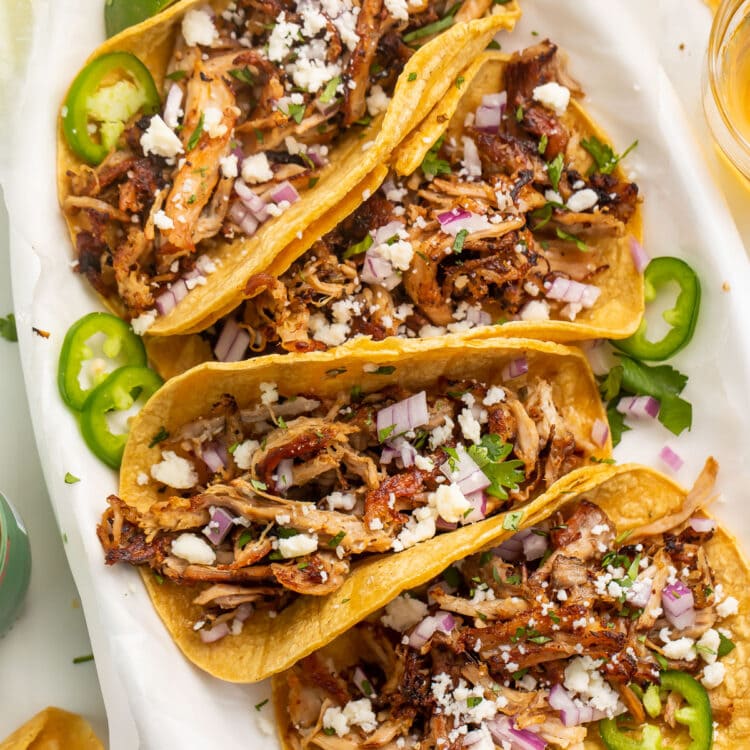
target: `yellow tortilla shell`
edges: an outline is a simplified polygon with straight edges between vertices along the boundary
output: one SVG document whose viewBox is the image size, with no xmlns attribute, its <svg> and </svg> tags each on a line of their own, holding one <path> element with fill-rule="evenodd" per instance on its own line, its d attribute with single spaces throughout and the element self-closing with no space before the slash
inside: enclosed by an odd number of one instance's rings
<svg viewBox="0 0 750 750">
<path fill-rule="evenodd" d="M 321 173 L 319 182 L 278 218 L 267 221 L 254 236 L 229 242 L 217 241 L 206 251 L 219 267 L 208 278 L 208 283 L 195 288 L 168 314 L 158 318 L 150 330 L 151 335 L 171 335 L 201 330 L 241 303 L 245 283 L 250 276 L 271 266 L 279 254 L 303 232 L 308 247 L 316 238 L 308 229 L 327 212 L 335 211 L 340 200 L 354 191 L 359 184 L 388 159 L 397 145 L 441 99 L 467 61 L 478 55 L 499 30 L 512 29 L 521 12 L 514 2 L 498 14 L 466 23 L 456 24 L 417 50 L 404 67 L 387 112 L 363 132 L 351 129 L 333 149 L 329 163 Z M 161 91 L 175 36 L 184 13 L 193 7 L 204 4 L 203 0 L 182 0 L 151 19 L 124 31 L 101 45 L 87 62 L 107 52 L 126 51 L 137 55 L 151 71 L 157 86 Z M 62 206 L 69 194 L 68 170 L 77 170 L 83 165 L 68 147 L 60 120 L 58 124 L 58 195 Z M 74 248 L 80 227 L 75 216 L 65 215 Z M 117 297 L 113 295 L 103 301 L 118 314 L 123 314 L 122 306 Z M 220 10 L 226 3 L 217 1 L 213 6 Z"/>
<path fill-rule="evenodd" d="M 55 707 L 49 707 L 40 712 L 0 743 L 0 750 L 80 750 L 103 750 L 103 746 L 83 717 Z"/>
<path fill-rule="evenodd" d="M 589 478 L 570 483 L 555 494 L 552 490 L 529 506 L 520 526 L 527 527 L 568 505 L 585 499 L 600 506 L 616 524 L 618 533 L 644 525 L 675 512 L 682 508 L 687 492 L 669 478 L 650 468 L 629 464 L 615 467 L 605 466 L 579 470 L 580 474 L 590 474 Z M 713 537 L 705 546 L 716 583 L 722 584 L 726 593 L 734 596 L 740 600 L 739 613 L 721 621 L 721 626 L 731 628 L 736 648 L 721 661 L 727 669 L 724 682 L 710 693 L 719 702 L 731 702 L 733 706 L 731 722 L 721 726 L 714 741 L 715 750 L 731 750 L 742 747 L 750 732 L 750 570 L 735 538 L 719 525 Z M 288 740 L 295 734 L 286 710 L 288 690 L 285 676 L 279 673 L 272 682 L 277 729 L 284 750 L 293 750 L 294 745 Z M 350 631 L 325 647 L 324 654 L 332 658 L 336 665 L 352 664 L 358 659 L 356 636 Z M 662 726 L 664 746 L 674 750 L 686 750 L 691 743 L 686 728 L 680 726 L 676 732 Z M 471 550 L 471 554 L 500 543 L 508 534 L 500 528 L 496 537 L 487 536 Z M 606 750 L 593 723 L 585 741 L 585 750 Z M 459 557 L 440 559 L 436 553 L 433 568 L 437 575 Z M 412 587 L 425 583 L 430 577 L 413 576 L 417 580 Z M 403 589 L 399 588 L 386 601 L 392 600 Z M 405 561 L 397 555 L 395 563 Z M 379 608 L 373 607 L 368 614 Z"/>
<path fill-rule="evenodd" d="M 231 393 L 242 408 L 259 402 L 260 383 L 275 382 L 281 395 L 331 396 L 359 384 L 365 393 L 397 383 L 415 391 L 432 384 L 441 376 L 499 382 L 503 366 L 522 355 L 527 357 L 530 376 L 539 375 L 550 381 L 556 403 L 562 404 L 562 416 L 581 443 L 590 446 L 589 456 L 609 457 L 611 445 L 598 448 L 589 440 L 594 419 L 605 419 L 596 384 L 581 352 L 551 343 L 510 339 L 464 342 L 456 335 L 430 343 L 395 340 L 389 348 L 367 342 L 331 353 L 274 356 L 239 364 L 206 364 L 172 380 L 154 395 L 133 423 L 120 474 L 120 498 L 143 513 L 159 498 L 157 482 L 138 485 L 138 473 L 150 474 L 150 467 L 161 458 L 159 446 L 148 448 L 152 437 L 162 429 L 172 432 L 207 413 L 211 405 L 224 393 Z M 377 556 L 355 566 L 341 589 L 326 597 L 299 598 L 273 618 L 259 611 L 245 623 L 242 634 L 206 645 L 191 628 L 202 612 L 190 603 L 200 589 L 158 581 L 149 570 L 141 573 L 155 607 L 178 646 L 193 663 L 217 677 L 234 682 L 255 682 L 282 670 L 331 640 L 368 614 L 382 606 L 399 591 L 430 579 L 446 564 L 485 544 L 502 530 L 503 515 L 437 537 L 398 554 Z M 546 505 L 551 497 L 571 487 L 587 486 L 602 467 L 579 469 L 558 481 L 544 496 L 548 500 L 531 502 L 526 513 Z M 365 371 L 368 366 L 395 366 L 392 374 L 380 375 Z"/>
</svg>

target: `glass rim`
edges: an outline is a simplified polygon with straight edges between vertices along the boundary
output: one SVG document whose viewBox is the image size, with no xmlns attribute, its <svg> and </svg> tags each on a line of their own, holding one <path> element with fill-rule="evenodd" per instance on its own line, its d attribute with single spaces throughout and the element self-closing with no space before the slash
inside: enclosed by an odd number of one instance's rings
<svg viewBox="0 0 750 750">
<path fill-rule="evenodd" d="M 709 88 L 718 114 L 728 132 L 734 140 L 746 153 L 750 156 L 750 142 L 735 126 L 727 110 L 725 100 L 718 85 L 721 78 L 721 60 L 722 52 L 731 23 L 743 5 L 747 5 L 750 11 L 750 2 L 746 0 L 727 0 L 720 4 L 714 16 L 710 31 L 707 52 L 707 76 Z"/>
</svg>

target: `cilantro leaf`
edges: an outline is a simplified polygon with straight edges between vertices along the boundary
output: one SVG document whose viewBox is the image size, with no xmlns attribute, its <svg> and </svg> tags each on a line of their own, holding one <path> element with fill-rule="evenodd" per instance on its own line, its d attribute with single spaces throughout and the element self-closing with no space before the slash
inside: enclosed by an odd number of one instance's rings
<svg viewBox="0 0 750 750">
<path fill-rule="evenodd" d="M 10 342 L 16 342 L 18 341 L 15 317 L 13 313 L 11 313 L 4 318 L 0 318 L 0 337 Z"/>
<path fill-rule="evenodd" d="M 586 252 L 589 250 L 588 246 L 577 236 L 567 232 L 558 227 L 556 230 L 557 237 L 565 241 L 569 241 L 574 243 L 579 251 Z"/>
<path fill-rule="evenodd" d="M 720 633 L 719 635 L 720 641 L 717 653 L 718 658 L 721 658 L 725 656 L 735 649 L 736 647 L 735 643 L 730 639 Z"/>
<path fill-rule="evenodd" d="M 506 530 L 510 530 L 517 531 L 519 527 L 520 522 L 523 517 L 524 513 L 523 511 L 513 511 L 506 514 L 503 520 L 503 528 Z"/>
<path fill-rule="evenodd" d="M 592 157 L 596 164 L 596 171 L 593 167 L 589 170 L 589 174 L 595 171 L 605 174 L 611 174 L 614 170 L 619 162 L 639 144 L 636 139 L 621 155 L 617 155 L 609 144 L 603 143 L 594 135 L 590 138 L 581 140 L 581 145 Z"/>
<path fill-rule="evenodd" d="M 558 191 L 559 183 L 562 173 L 564 164 L 561 152 L 553 161 L 547 163 L 548 170 L 548 174 L 553 190 Z"/>
<path fill-rule="evenodd" d="M 450 164 L 446 160 L 439 158 L 438 154 L 442 146 L 444 139 L 442 135 L 429 150 L 422 161 L 421 168 L 426 177 L 434 177 L 443 174 L 451 174 Z"/>
<path fill-rule="evenodd" d="M 669 430 L 675 435 L 679 435 L 686 429 L 690 429 L 692 425 L 692 407 L 691 403 L 677 396 L 670 396 L 662 399 L 658 416 L 658 420 Z"/>
<path fill-rule="evenodd" d="M 669 365 L 650 366 L 626 356 L 621 356 L 621 364 L 623 369 L 622 388 L 635 395 L 649 395 L 661 400 L 673 396 L 679 395 L 685 387 L 688 377 Z"/>
<path fill-rule="evenodd" d="M 203 111 L 201 114 L 197 124 L 187 143 L 186 151 L 190 151 L 195 148 L 199 140 L 204 128 L 204 121 L 205 119 Z"/>
<path fill-rule="evenodd" d="M 347 259 L 365 252 L 372 246 L 374 241 L 372 236 L 368 233 L 360 242 L 350 245 L 343 254 L 342 259 L 346 260 Z"/>
<path fill-rule="evenodd" d="M 617 365 L 610 370 L 599 386 L 602 397 L 604 401 L 608 402 L 617 397 L 622 387 L 623 371 L 622 365 Z"/>
<path fill-rule="evenodd" d="M 336 76 L 327 83 L 320 97 L 320 102 L 325 104 L 331 101 L 335 98 L 337 89 L 341 82 L 341 76 Z"/>
<path fill-rule="evenodd" d="M 170 435 L 169 431 L 167 431 L 165 427 L 161 426 L 158 432 L 154 434 L 150 441 L 148 445 L 149 449 L 155 447 L 158 443 L 162 442 L 167 439 Z"/>
<path fill-rule="evenodd" d="M 486 490 L 487 494 L 502 499 L 508 499 L 507 489 L 516 490 L 525 477 L 523 469 L 523 462 L 517 459 L 505 460 L 513 447 L 509 444 L 504 443 L 498 435 L 491 434 L 483 436 L 479 444 L 471 445 L 467 452 L 491 482 L 490 486 Z"/>
<path fill-rule="evenodd" d="M 246 65 L 244 68 L 230 69 L 229 74 L 237 80 L 248 85 L 253 86 L 255 85 L 255 78 L 249 68 Z"/>
<path fill-rule="evenodd" d="M 459 254 L 461 253 L 464 245 L 465 239 L 468 234 L 468 229 L 461 229 L 456 235 L 452 247 L 453 253 Z"/>
<path fill-rule="evenodd" d="M 289 103 L 287 106 L 287 111 L 286 113 L 289 118 L 294 120 L 298 124 L 300 124 L 305 114 L 306 106 L 303 104 L 299 104 Z"/>
<path fill-rule="evenodd" d="M 623 433 L 632 429 L 626 425 L 624 421 L 624 415 L 616 410 L 615 404 L 607 409 L 607 414 L 612 440 L 613 447 L 618 445 L 622 438 Z"/>
<path fill-rule="evenodd" d="M 79 482 L 80 478 L 76 476 L 69 472 L 66 472 L 64 479 L 65 484 L 74 484 Z"/>
</svg>

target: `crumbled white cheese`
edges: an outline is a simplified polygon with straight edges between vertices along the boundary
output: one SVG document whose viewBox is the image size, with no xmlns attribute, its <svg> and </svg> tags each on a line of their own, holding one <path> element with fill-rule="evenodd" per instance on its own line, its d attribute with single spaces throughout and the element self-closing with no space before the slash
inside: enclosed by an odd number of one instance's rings
<svg viewBox="0 0 750 750">
<path fill-rule="evenodd" d="M 696 644 L 696 649 L 705 662 L 710 664 L 715 662 L 717 658 L 720 641 L 720 636 L 717 630 L 710 628 L 703 634 Z"/>
<path fill-rule="evenodd" d="M 611 718 L 620 710 L 621 706 L 617 692 L 606 681 L 598 670 L 602 663 L 602 660 L 595 660 L 587 656 L 573 658 L 564 671 L 565 676 L 564 683 L 565 688 L 580 695 L 584 699 L 593 707 L 604 712 Z"/>
<path fill-rule="evenodd" d="M 352 493 L 343 493 L 339 491 L 334 491 L 323 499 L 323 502 L 328 504 L 329 508 L 332 510 L 340 509 L 350 511 L 353 509 L 356 503 L 356 496 Z"/>
<path fill-rule="evenodd" d="M 532 98 L 552 110 L 558 115 L 562 115 L 566 110 L 568 106 L 570 98 L 570 89 L 555 82 L 549 82 L 533 89 Z"/>
<path fill-rule="evenodd" d="M 318 539 L 316 534 L 306 534 L 302 533 L 291 537 L 278 539 L 278 550 L 283 558 L 291 558 L 306 555 L 316 551 L 318 548 Z"/>
<path fill-rule="evenodd" d="M 420 542 L 434 537 L 436 533 L 436 522 L 437 512 L 435 508 L 431 507 L 422 507 L 416 509 L 402 528 L 397 538 L 393 540 L 391 547 L 394 551 L 399 552 L 411 547 Z"/>
<path fill-rule="evenodd" d="M 323 717 L 323 729 L 333 729 L 340 738 L 347 734 L 351 726 L 360 726 L 365 733 L 374 732 L 378 725 L 376 717 L 372 709 L 370 698 L 363 698 L 358 700 L 348 702 L 343 709 L 335 706 L 327 708 Z"/>
<path fill-rule="evenodd" d="M 489 388 L 485 397 L 482 403 L 487 406 L 491 406 L 504 401 L 506 397 L 505 390 L 501 387 L 493 385 Z"/>
<path fill-rule="evenodd" d="M 470 408 L 464 408 L 458 417 L 458 421 L 465 439 L 474 443 L 479 443 L 481 438 L 481 425 L 474 415 Z"/>
<path fill-rule="evenodd" d="M 192 462 L 178 455 L 173 451 L 162 451 L 162 461 L 151 466 L 150 472 L 152 477 L 156 480 L 170 487 L 177 489 L 187 489 L 196 485 L 199 479 Z"/>
<path fill-rule="evenodd" d="M 408 20 L 409 17 L 407 4 L 406 0 L 385 0 L 385 4 L 386 8 L 392 17 L 399 20 Z"/>
<path fill-rule="evenodd" d="M 683 637 L 674 641 L 670 641 L 663 646 L 663 654 L 670 659 L 686 660 L 691 661 L 696 658 L 696 652 L 694 648 L 695 641 L 691 638 Z"/>
<path fill-rule="evenodd" d="M 708 689 L 712 689 L 717 687 L 723 682 L 726 672 L 725 666 L 720 662 L 716 662 L 711 664 L 707 664 L 704 668 L 703 672 L 703 676 L 701 680 L 702 684 Z"/>
<path fill-rule="evenodd" d="M 251 467 L 253 456 L 260 446 L 259 441 L 248 439 L 239 444 L 236 448 L 233 455 L 235 462 L 240 469 L 247 470 Z"/>
<path fill-rule="evenodd" d="M 150 153 L 167 158 L 172 158 L 183 151 L 182 143 L 179 138 L 167 125 L 159 115 L 154 115 L 151 119 L 148 127 L 139 140 L 145 156 Z"/>
<path fill-rule="evenodd" d="M 428 614 L 428 608 L 426 604 L 418 599 L 405 595 L 401 595 L 386 605 L 385 610 L 386 614 L 381 617 L 381 623 L 385 626 L 400 632 L 404 632 L 422 620 Z"/>
<path fill-rule="evenodd" d="M 216 555 L 214 549 L 203 539 L 194 534 L 187 533 L 183 533 L 171 542 L 171 552 L 176 556 L 192 564 L 213 565 L 216 559 Z"/>
<path fill-rule="evenodd" d="M 371 87 L 371 92 L 366 101 L 368 112 L 373 118 L 386 111 L 389 105 L 390 99 L 381 86 L 377 84 Z"/>
<path fill-rule="evenodd" d="M 296 40 L 298 39 L 301 28 L 298 24 L 286 21 L 284 12 L 281 12 L 276 19 L 276 23 L 268 39 L 268 50 L 267 55 L 269 60 L 273 62 L 281 62 L 288 56 L 291 48 Z"/>
<path fill-rule="evenodd" d="M 389 261 L 394 268 L 403 271 L 408 270 L 414 255 L 413 245 L 405 239 L 400 239 L 390 244 L 384 243 L 378 246 L 376 250 L 378 255 Z"/>
<path fill-rule="evenodd" d="M 137 335 L 141 336 L 155 323 L 157 316 L 157 310 L 149 310 L 132 319 L 130 322 L 131 327 Z"/>
<path fill-rule="evenodd" d="M 598 196 L 596 192 L 588 187 L 572 194 L 568 200 L 567 207 L 571 212 L 582 212 L 592 208 L 598 203 Z"/>
<path fill-rule="evenodd" d="M 161 209 L 154 213 L 153 220 L 156 227 L 161 230 L 166 230 L 174 228 L 174 221 Z"/>
<path fill-rule="evenodd" d="M 428 457 L 417 454 L 414 458 L 414 465 L 419 469 L 425 471 L 431 472 L 434 468 L 434 462 Z"/>
<path fill-rule="evenodd" d="M 549 320 L 550 305 L 544 300 L 530 300 L 522 309 L 519 315 L 520 319 L 525 321 L 544 320 Z"/>
<path fill-rule="evenodd" d="M 727 597 L 716 606 L 716 610 L 719 617 L 724 618 L 737 614 L 739 601 L 734 597 L 731 596 Z"/>
<path fill-rule="evenodd" d="M 204 122 L 204 131 L 207 132 L 210 138 L 218 138 L 224 136 L 227 132 L 227 125 L 223 123 L 223 113 L 219 108 L 210 106 L 205 108 L 203 112 Z"/>
<path fill-rule="evenodd" d="M 446 442 L 451 438 L 455 424 L 449 416 L 445 416 L 443 425 L 440 425 L 434 428 L 430 433 L 429 444 L 430 449 L 434 451 L 438 447 Z"/>
<path fill-rule="evenodd" d="M 261 382 L 259 386 L 261 397 L 261 404 L 269 406 L 279 401 L 279 396 L 277 386 L 277 384 L 273 382 Z"/>
<path fill-rule="evenodd" d="M 329 347 L 339 346 L 345 342 L 349 334 L 349 325 L 344 323 L 330 323 L 322 313 L 317 313 L 309 317 L 308 326 L 314 340 L 319 341 Z"/>
<path fill-rule="evenodd" d="M 431 493 L 428 497 L 428 501 L 430 505 L 434 505 L 440 517 L 449 523 L 457 523 L 463 519 L 468 510 L 472 508 L 471 504 L 466 498 L 457 484 L 452 483 L 439 486 L 435 492 Z"/>
<path fill-rule="evenodd" d="M 224 178 L 232 179 L 237 177 L 239 173 L 238 168 L 238 158 L 236 154 L 230 154 L 227 156 L 221 157 L 219 161 L 222 174 Z"/>
<path fill-rule="evenodd" d="M 256 184 L 266 182 L 273 179 L 273 173 L 271 169 L 265 151 L 245 157 L 243 160 L 241 170 L 242 177 L 244 181 L 250 184 Z"/>
<path fill-rule="evenodd" d="M 207 11 L 199 9 L 194 9 L 187 12 L 183 18 L 182 23 L 182 34 L 188 46 L 194 46 L 199 45 L 206 46 L 210 46 L 218 39 L 219 35 L 217 30 L 210 15 Z"/>
<path fill-rule="evenodd" d="M 137 484 L 140 486 L 145 486 L 150 481 L 148 476 L 145 472 L 141 471 L 137 475 Z"/>
</svg>

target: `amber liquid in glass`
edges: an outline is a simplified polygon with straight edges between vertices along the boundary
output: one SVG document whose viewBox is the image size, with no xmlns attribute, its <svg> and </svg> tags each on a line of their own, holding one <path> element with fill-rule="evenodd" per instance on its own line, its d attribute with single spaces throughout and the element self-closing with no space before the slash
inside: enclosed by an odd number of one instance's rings
<svg viewBox="0 0 750 750">
<path fill-rule="evenodd" d="M 750 141 L 750 16 L 747 16 L 733 32 L 723 49 L 723 58 L 722 75 L 717 84 L 721 91 L 728 117 L 738 131 L 746 140 Z"/>
</svg>

